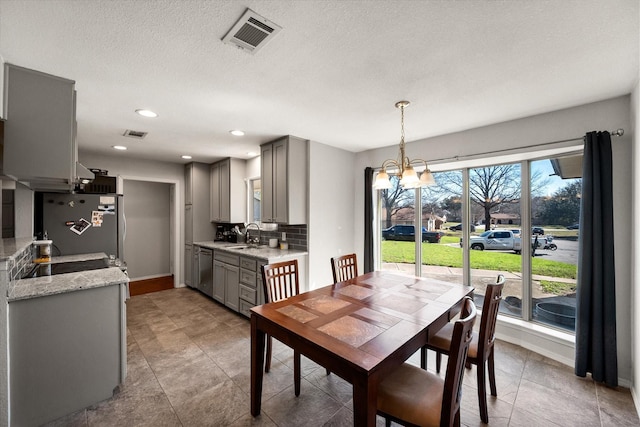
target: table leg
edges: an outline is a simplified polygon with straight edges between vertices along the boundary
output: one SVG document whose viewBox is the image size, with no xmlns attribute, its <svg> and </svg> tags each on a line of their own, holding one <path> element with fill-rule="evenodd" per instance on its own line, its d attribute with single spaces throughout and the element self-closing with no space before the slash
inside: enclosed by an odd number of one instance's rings
<svg viewBox="0 0 640 427">
<path fill-rule="evenodd" d="M 265 339 L 265 333 L 257 328 L 257 319 L 252 315 L 251 318 L 251 413 L 254 417 L 260 415 L 263 379 Z"/>
<path fill-rule="evenodd" d="M 354 425 L 361 426 L 376 426 L 377 400 L 377 383 L 370 378 L 368 383 L 366 379 L 363 383 L 356 381 L 353 386 Z"/>
</svg>

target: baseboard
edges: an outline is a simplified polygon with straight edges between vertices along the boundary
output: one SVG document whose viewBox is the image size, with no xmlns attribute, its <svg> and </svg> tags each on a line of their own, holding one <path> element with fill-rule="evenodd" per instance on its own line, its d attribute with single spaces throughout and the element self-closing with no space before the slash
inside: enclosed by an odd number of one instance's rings
<svg viewBox="0 0 640 427">
<path fill-rule="evenodd" d="M 640 417 L 640 400 L 636 392 L 636 391 L 635 387 L 631 386 L 630 389 L 630 390 L 636 411 Z"/>
<path fill-rule="evenodd" d="M 133 280 L 129 282 L 130 295 L 133 296 L 154 292 L 171 289 L 174 287 L 173 279 L 173 275 L 164 275 L 166 276 L 155 277 L 146 279 L 138 280 Z"/>
</svg>

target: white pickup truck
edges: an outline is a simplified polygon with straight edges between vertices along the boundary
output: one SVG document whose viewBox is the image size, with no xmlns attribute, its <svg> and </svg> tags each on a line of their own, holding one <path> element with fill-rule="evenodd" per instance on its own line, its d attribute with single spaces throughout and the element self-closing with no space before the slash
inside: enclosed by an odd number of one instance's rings
<svg viewBox="0 0 640 427">
<path fill-rule="evenodd" d="M 512 250 L 518 254 L 522 252 L 522 245 L 521 238 L 517 236 L 510 230 L 490 230 L 484 232 L 478 236 L 470 236 L 470 248 L 473 250 Z M 544 239 L 538 239 L 537 248 L 541 248 L 545 241 Z M 536 241 L 536 235 L 532 239 L 532 246 Z M 460 245 L 462 248 L 462 239 L 460 239 Z"/>
</svg>

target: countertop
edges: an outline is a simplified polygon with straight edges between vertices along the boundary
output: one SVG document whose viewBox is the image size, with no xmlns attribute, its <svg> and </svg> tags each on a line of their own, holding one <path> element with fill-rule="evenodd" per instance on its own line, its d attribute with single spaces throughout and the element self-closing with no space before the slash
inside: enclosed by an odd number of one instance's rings
<svg viewBox="0 0 640 427">
<path fill-rule="evenodd" d="M 283 261 L 307 255 L 309 253 L 305 251 L 291 249 L 283 250 L 276 248 L 271 248 L 266 245 L 251 246 L 247 244 L 239 243 L 234 243 L 214 241 L 205 241 L 203 242 L 195 242 L 192 244 L 199 246 L 219 250 L 224 250 L 235 255 L 238 255 L 256 258 L 270 262 L 276 262 Z"/>
<path fill-rule="evenodd" d="M 10 281 L 7 298 L 9 302 L 88 289 L 93 288 L 115 285 L 129 282 L 128 276 L 118 267 L 111 267 L 101 269 L 32 278 Z M 52 257 L 52 263 L 68 262 L 75 261 L 83 261 L 104 258 L 108 256 L 103 253 L 93 253 L 91 254 L 86 254 Z"/>
</svg>

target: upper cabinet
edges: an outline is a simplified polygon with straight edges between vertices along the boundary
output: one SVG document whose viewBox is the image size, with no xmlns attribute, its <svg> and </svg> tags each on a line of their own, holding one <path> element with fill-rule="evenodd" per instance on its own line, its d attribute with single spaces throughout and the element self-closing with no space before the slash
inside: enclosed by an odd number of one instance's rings
<svg viewBox="0 0 640 427">
<path fill-rule="evenodd" d="M 245 176 L 245 161 L 239 159 L 229 158 L 212 164 L 210 170 L 210 186 L 211 190 L 210 211 L 210 221 L 215 222 L 244 223 L 246 218 L 246 185 L 244 180 Z"/>
<path fill-rule="evenodd" d="M 75 117 L 76 95 L 74 81 L 9 64 L 4 64 L 4 96 L 5 114 L 4 161 L 3 174 L 26 183 L 32 188 L 45 190 L 52 189 L 62 189 L 71 190 L 77 182 L 83 179 L 93 179 L 94 175 L 77 162 L 76 123 Z"/>
<path fill-rule="evenodd" d="M 190 244 L 194 242 L 212 240 L 214 235 L 215 230 L 209 220 L 210 190 L 209 170 L 210 166 L 209 164 L 193 162 L 185 165 L 185 243 Z"/>
<path fill-rule="evenodd" d="M 288 224 L 307 224 L 307 216 L 308 150 L 308 141 L 292 136 L 287 136 L 261 146 L 261 183 L 262 187 L 261 214 L 262 222 Z"/>
</svg>

